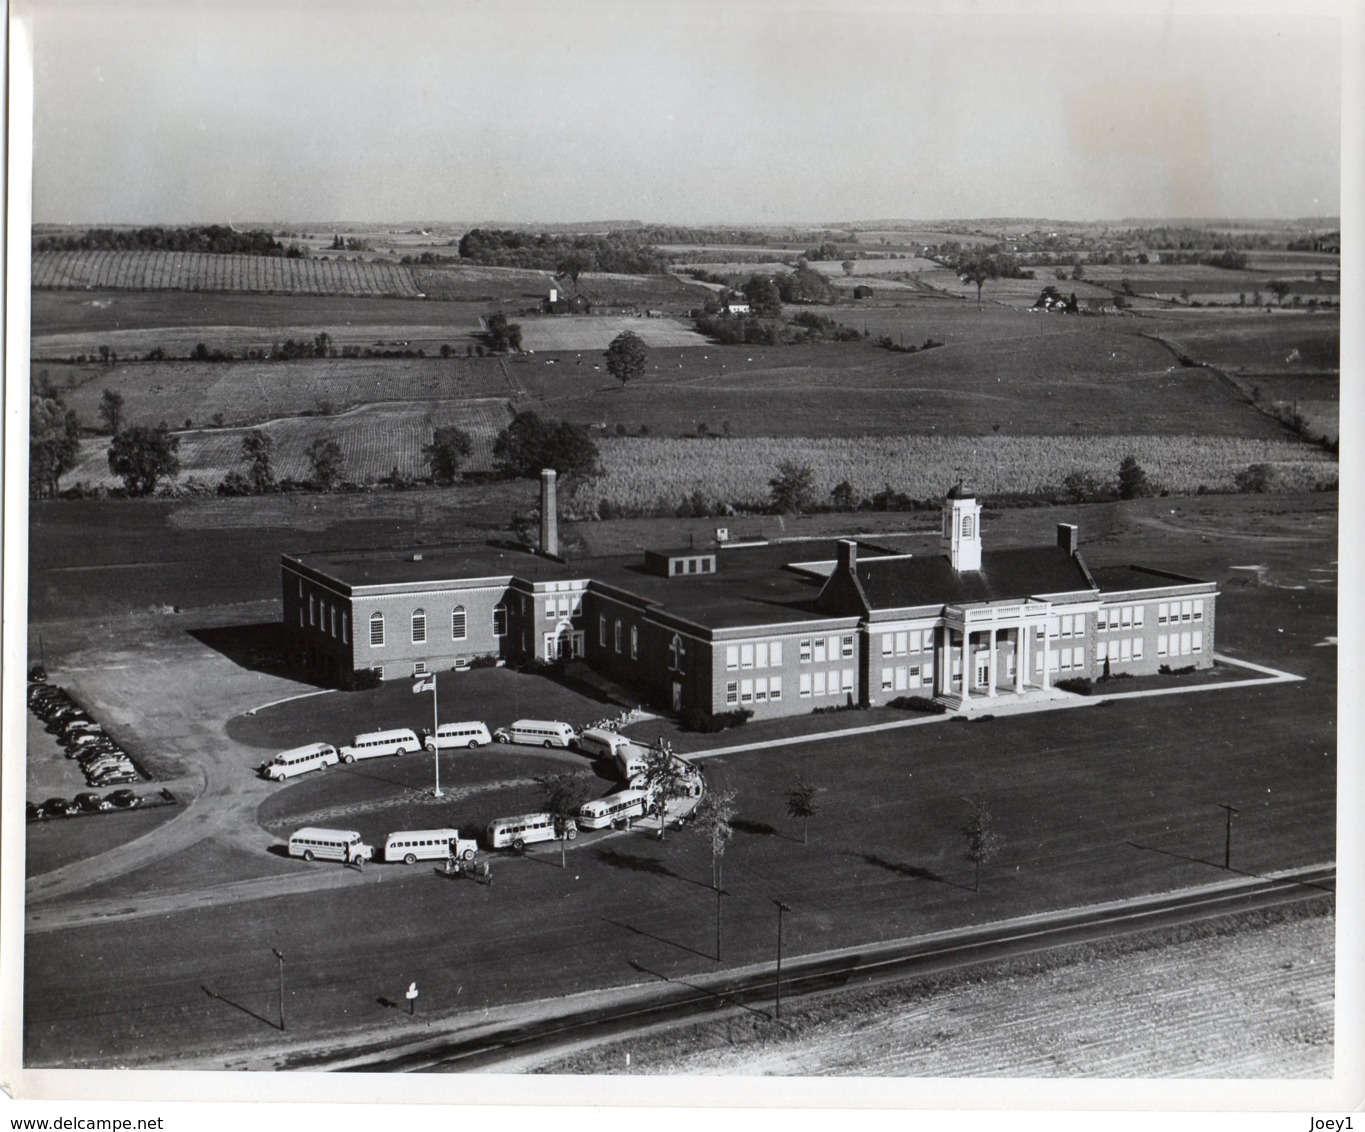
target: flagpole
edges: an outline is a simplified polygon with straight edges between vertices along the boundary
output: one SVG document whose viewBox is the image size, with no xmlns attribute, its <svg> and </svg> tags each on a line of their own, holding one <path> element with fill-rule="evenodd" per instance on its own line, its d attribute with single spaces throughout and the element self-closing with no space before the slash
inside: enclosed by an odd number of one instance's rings
<svg viewBox="0 0 1365 1132">
<path fill-rule="evenodd" d="M 439 771 L 440 755 L 439 738 L 437 734 L 439 728 L 438 715 L 437 684 L 436 674 L 434 672 L 432 676 L 433 708 L 433 740 L 435 747 L 434 753 L 435 773 L 435 783 L 434 796 L 439 798 L 443 796 L 441 791 Z"/>
</svg>

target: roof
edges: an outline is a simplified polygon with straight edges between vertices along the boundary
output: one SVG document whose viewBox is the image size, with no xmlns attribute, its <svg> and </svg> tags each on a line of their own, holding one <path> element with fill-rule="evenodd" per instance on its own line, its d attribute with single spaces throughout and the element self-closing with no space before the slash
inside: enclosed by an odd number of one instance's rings
<svg viewBox="0 0 1365 1132">
<path fill-rule="evenodd" d="M 1175 586 L 1204 584 L 1211 586 L 1215 583 L 1166 571 L 1133 565 L 1115 565 L 1090 569 L 1091 573 L 1102 593 L 1165 589 Z"/>
<path fill-rule="evenodd" d="M 954 571 L 947 555 L 859 559 L 855 573 L 871 609 L 955 604 L 959 603 L 1019 600 L 1035 595 L 1092 590 L 1092 586 L 1080 561 L 1057 546 L 983 551 L 980 571 Z"/>
<path fill-rule="evenodd" d="M 573 566 L 523 550 L 485 545 L 466 544 L 307 553 L 286 556 L 286 560 L 292 560 L 348 587 L 431 583 L 456 579 L 515 576 L 531 581 L 583 577 L 588 571 L 581 565 Z M 421 555 L 420 561 L 413 561 L 413 555 Z"/>
</svg>

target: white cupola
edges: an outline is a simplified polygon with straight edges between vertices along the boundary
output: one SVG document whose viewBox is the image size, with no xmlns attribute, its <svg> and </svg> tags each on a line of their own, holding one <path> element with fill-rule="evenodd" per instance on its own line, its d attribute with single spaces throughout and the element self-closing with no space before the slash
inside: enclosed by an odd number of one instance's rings
<svg viewBox="0 0 1365 1132">
<path fill-rule="evenodd" d="M 942 548 L 948 552 L 954 571 L 980 571 L 982 550 L 980 528 L 980 502 L 959 483 L 947 492 L 943 514 Z"/>
</svg>

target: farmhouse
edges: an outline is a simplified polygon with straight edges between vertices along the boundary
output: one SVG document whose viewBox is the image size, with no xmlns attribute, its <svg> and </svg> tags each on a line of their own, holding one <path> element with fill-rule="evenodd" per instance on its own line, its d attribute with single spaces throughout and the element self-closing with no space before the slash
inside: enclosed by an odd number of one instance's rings
<svg viewBox="0 0 1365 1132">
<path fill-rule="evenodd" d="M 1077 527 L 1060 523 L 1054 544 L 1025 548 L 985 549 L 978 500 L 959 484 L 945 497 L 940 554 L 917 554 L 854 539 L 790 542 L 753 541 L 651 550 L 639 558 L 598 558 L 569 562 L 558 556 L 554 471 L 543 473 L 541 549 L 536 551 L 485 546 L 284 555 L 281 562 L 287 650 L 306 669 L 333 680 L 369 668 L 388 678 L 418 676 L 480 655 L 554 660 L 576 658 L 672 710 L 750 710 L 760 719 L 849 704 L 878 705 L 905 693 L 931 696 L 951 706 L 1049 689 L 1057 680 L 1213 664 L 1216 585 L 1144 565 L 1089 569 L 1079 552 Z"/>
</svg>

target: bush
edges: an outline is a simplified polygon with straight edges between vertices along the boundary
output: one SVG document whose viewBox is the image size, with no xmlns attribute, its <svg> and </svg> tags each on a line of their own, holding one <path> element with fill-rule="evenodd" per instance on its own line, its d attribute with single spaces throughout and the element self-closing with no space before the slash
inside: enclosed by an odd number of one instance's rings
<svg viewBox="0 0 1365 1132">
<path fill-rule="evenodd" d="M 1164 664 L 1159 666 L 1158 673 L 1164 675 L 1175 675 L 1177 676 L 1190 674 L 1196 671 L 1196 666 L 1192 665 L 1174 669 L 1170 666 Z"/>
<path fill-rule="evenodd" d="M 490 654 L 476 657 L 469 662 L 470 669 L 484 669 L 497 667 L 501 658 Z"/>
<path fill-rule="evenodd" d="M 685 710 L 679 717 L 680 726 L 682 730 L 701 733 L 715 733 L 729 728 L 741 726 L 753 716 L 752 710 L 742 709 L 713 714 L 702 709 L 694 707 Z"/>
<path fill-rule="evenodd" d="M 1054 686 L 1061 690 L 1083 695 L 1090 695 L 1093 691 L 1092 681 L 1086 677 L 1075 677 L 1056 681 Z"/>
<path fill-rule="evenodd" d="M 945 705 L 929 697 L 917 696 L 901 696 L 889 701 L 886 706 L 900 710 L 918 711 L 933 714 L 944 714 L 947 710 Z"/>
<path fill-rule="evenodd" d="M 353 672 L 342 676 L 337 685 L 341 691 L 357 691 L 372 690 L 381 686 L 382 682 L 377 668 L 370 668 Z"/>
</svg>

